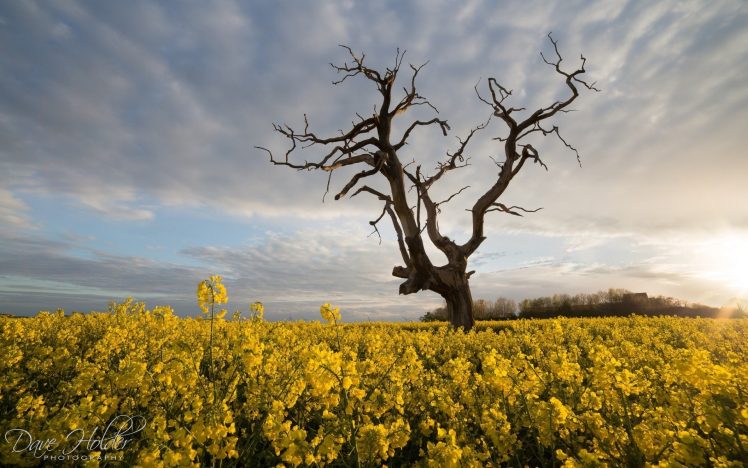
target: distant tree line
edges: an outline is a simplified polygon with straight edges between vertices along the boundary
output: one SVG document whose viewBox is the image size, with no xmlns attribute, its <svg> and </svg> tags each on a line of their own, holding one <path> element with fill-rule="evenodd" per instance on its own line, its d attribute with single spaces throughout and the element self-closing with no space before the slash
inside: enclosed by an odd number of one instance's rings
<svg viewBox="0 0 748 468">
<path fill-rule="evenodd" d="M 475 320 L 508 320 L 517 318 L 517 303 L 513 300 L 501 297 L 492 302 L 480 299 L 473 301 L 473 312 Z M 447 321 L 447 307 L 443 306 L 428 312 L 420 320 L 424 322 L 443 321 Z"/>
<path fill-rule="evenodd" d="M 634 293 L 626 289 L 612 288 L 594 293 L 573 295 L 559 294 L 523 300 L 518 304 L 509 299 L 500 298 L 493 302 L 481 299 L 474 301 L 473 306 L 476 320 L 507 320 L 520 318 L 587 317 L 623 316 L 635 314 L 656 316 L 663 315 L 671 315 L 687 317 L 746 317 L 746 312 L 740 307 L 729 310 L 725 310 L 696 303 L 692 303 L 671 297 L 662 296 L 650 297 L 645 293 Z M 447 316 L 446 307 L 440 307 L 425 314 L 420 320 L 427 322 L 432 321 L 445 321 Z"/>
</svg>

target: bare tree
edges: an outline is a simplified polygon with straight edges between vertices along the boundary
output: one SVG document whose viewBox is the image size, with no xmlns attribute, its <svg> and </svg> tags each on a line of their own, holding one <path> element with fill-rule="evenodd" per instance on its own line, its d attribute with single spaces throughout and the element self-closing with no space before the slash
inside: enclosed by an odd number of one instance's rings
<svg viewBox="0 0 748 468">
<path fill-rule="evenodd" d="M 493 308 L 493 312 L 496 317 L 504 318 L 509 317 L 515 316 L 517 309 L 517 305 L 515 301 L 507 298 L 499 297 L 494 303 Z"/>
<path fill-rule="evenodd" d="M 569 106 L 579 95 L 578 85 L 593 91 L 597 88 L 582 79 L 586 59 L 582 55 L 579 67 L 573 71 L 564 71 L 557 43 L 549 33 L 555 56 L 551 59 L 541 56 L 564 79 L 570 93 L 566 99 L 556 101 L 531 113 L 506 104 L 512 92 L 503 86 L 494 78 L 488 78 L 486 98 L 481 95 L 476 84 L 475 91 L 479 99 L 491 108 L 491 116 L 500 119 L 508 129 L 508 134 L 494 139 L 504 146 L 503 161 L 494 161 L 500 169 L 496 180 L 472 205 L 472 233 L 464 243 L 459 243 L 440 233 L 438 221 L 441 206 L 450 201 L 467 187 L 463 188 L 441 201 L 433 200 L 431 188 L 449 172 L 468 166 L 465 149 L 476 133 L 486 128 L 491 119 L 471 129 L 464 138 L 458 138 L 459 145 L 455 151 L 446 153 L 446 158 L 429 174 L 418 165 L 404 164 L 399 154 L 413 132 L 420 127 L 435 126 L 446 136 L 450 128 L 447 121 L 436 116 L 428 120 L 413 120 L 399 136 L 392 135 L 393 122 L 403 117 L 409 109 L 419 106 L 428 107 L 438 114 L 436 108 L 416 90 L 416 79 L 423 66 L 410 65 L 411 75 L 399 100 L 395 96 L 395 83 L 402 66 L 404 53 L 397 52 L 393 67 L 378 71 L 365 65 L 365 56 L 356 54 L 348 46 L 342 46 L 350 56 L 350 61 L 340 65 L 330 64 L 343 77 L 332 84 L 340 84 L 350 78 L 360 77 L 373 83 L 382 97 L 371 116 L 357 115 L 349 130 L 333 136 L 320 136 L 309 129 L 308 119 L 304 114 L 304 128 L 298 131 L 287 125 L 274 124 L 275 131 L 290 141 L 290 147 L 282 157 L 276 157 L 269 149 L 258 147 L 268 153 L 272 163 L 300 170 L 319 170 L 329 173 L 327 188 L 328 192 L 333 171 L 350 166 L 362 167 L 335 196 L 336 201 L 353 191 L 351 197 L 363 194 L 375 197 L 383 203 L 382 212 L 370 223 L 378 233 L 377 224 L 386 217 L 392 221 L 404 265 L 395 266 L 391 274 L 404 280 L 399 289 L 399 294 L 411 294 L 427 290 L 439 293 L 446 301 L 449 320 L 453 326 L 470 330 L 474 324 L 469 280 L 474 271 L 467 271 L 468 259 L 484 241 L 484 220 L 487 213 L 498 212 L 519 216 L 525 213 L 538 211 L 504 204 L 498 201 L 512 180 L 530 160 L 548 170 L 539 153 L 526 139 L 532 135 L 546 136 L 554 135 L 579 158 L 579 152 L 562 137 L 557 126 L 543 123 L 560 113 L 569 112 Z M 312 146 L 323 147 L 323 153 L 313 162 L 292 162 L 291 157 L 295 152 Z M 446 256 L 447 264 L 435 265 L 427 254 L 424 244 L 424 230 L 430 242 Z M 386 180 L 388 189 L 381 191 L 365 184 L 366 178 L 380 176 Z M 530 116 L 521 119 L 518 114 L 523 111 Z"/>
</svg>

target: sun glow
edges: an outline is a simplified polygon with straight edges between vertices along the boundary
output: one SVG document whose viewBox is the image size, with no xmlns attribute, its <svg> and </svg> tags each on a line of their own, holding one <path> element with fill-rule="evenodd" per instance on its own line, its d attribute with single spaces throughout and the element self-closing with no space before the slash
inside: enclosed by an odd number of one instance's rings
<svg viewBox="0 0 748 468">
<path fill-rule="evenodd" d="M 706 255 L 715 279 L 719 279 L 731 288 L 735 289 L 736 293 L 743 294 L 748 293 L 748 235 L 727 234 L 709 243 L 704 253 Z"/>
</svg>

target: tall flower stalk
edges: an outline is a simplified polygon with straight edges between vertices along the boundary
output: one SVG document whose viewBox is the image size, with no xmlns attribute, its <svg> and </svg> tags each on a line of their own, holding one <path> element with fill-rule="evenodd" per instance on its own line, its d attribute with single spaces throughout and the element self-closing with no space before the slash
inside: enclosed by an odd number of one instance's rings
<svg viewBox="0 0 748 468">
<path fill-rule="evenodd" d="M 210 333 L 209 356 L 209 370 L 210 378 L 213 379 L 213 353 L 212 353 L 214 337 L 214 321 L 216 317 L 215 310 L 215 304 L 225 304 L 228 300 L 226 288 L 222 283 L 222 276 L 218 275 L 212 275 L 209 279 L 201 281 L 198 285 L 196 293 L 198 304 L 204 315 L 210 314 Z M 222 318 L 227 312 L 222 309 L 216 318 Z"/>
<path fill-rule="evenodd" d="M 261 321 L 263 319 L 264 315 L 264 306 L 261 301 L 260 303 L 259 301 L 257 302 L 251 303 L 250 310 L 252 314 L 252 319 L 257 321 Z"/>
</svg>

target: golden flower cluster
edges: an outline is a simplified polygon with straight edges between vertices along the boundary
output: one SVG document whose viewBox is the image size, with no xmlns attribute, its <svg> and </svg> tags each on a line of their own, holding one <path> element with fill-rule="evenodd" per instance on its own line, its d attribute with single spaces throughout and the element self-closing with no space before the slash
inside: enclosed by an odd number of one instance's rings
<svg viewBox="0 0 748 468">
<path fill-rule="evenodd" d="M 296 466 L 303 465 L 536 466 L 742 466 L 748 447 L 748 321 L 659 318 L 574 319 L 488 323 L 467 334 L 440 325 L 367 323 L 326 326 L 316 322 L 269 322 L 261 320 L 215 320 L 213 346 L 207 319 L 178 318 L 168 306 L 147 310 L 143 304 L 127 301 L 104 313 L 78 314 L 42 313 L 31 319 L 0 318 L 0 431 L 23 427 L 37 439 L 62 438 L 72 430 L 104 426 L 117 415 L 141 415 L 147 422 L 146 428 L 117 454 L 126 466 Z M 40 461 L 0 440 L 0 465 L 36 465 Z M 221 303 L 227 292 L 214 277 L 197 291 L 203 305 Z M 339 310 L 326 303 L 321 316 L 333 323 L 340 321 Z M 85 463 L 95 467 L 99 462 L 93 457 Z"/>
<path fill-rule="evenodd" d="M 327 321 L 330 324 L 335 324 L 341 320 L 341 316 L 340 311 L 338 307 L 334 307 L 328 303 L 324 303 L 320 308 L 320 313 L 323 319 Z"/>
</svg>

